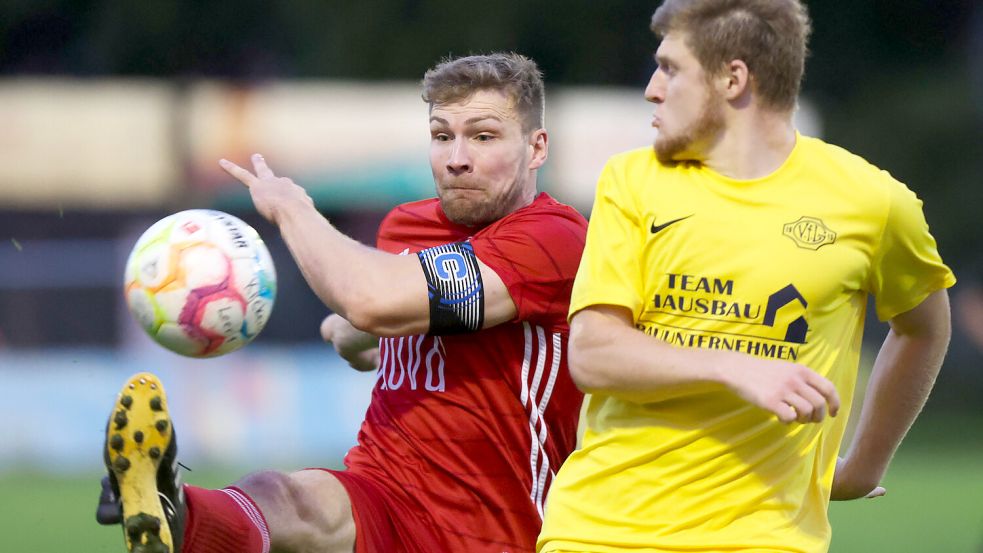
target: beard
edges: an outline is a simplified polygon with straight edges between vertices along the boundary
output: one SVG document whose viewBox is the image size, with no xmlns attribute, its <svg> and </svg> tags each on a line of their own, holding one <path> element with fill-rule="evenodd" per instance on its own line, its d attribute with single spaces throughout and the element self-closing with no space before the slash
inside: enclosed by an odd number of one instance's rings
<svg viewBox="0 0 983 553">
<path fill-rule="evenodd" d="M 710 142 L 725 127 L 723 104 L 718 97 L 711 95 L 703 106 L 698 118 L 685 128 L 674 135 L 665 135 L 660 132 L 654 143 L 654 148 L 657 158 L 661 163 L 666 164 L 695 158 L 694 146 L 701 143 Z"/>
<path fill-rule="evenodd" d="M 457 224 L 472 227 L 484 226 L 500 219 L 520 207 L 523 192 L 522 187 L 517 184 L 512 186 L 502 195 L 495 197 L 489 195 L 486 191 L 450 189 L 442 189 L 438 184 L 437 192 L 441 207 L 448 219 Z"/>
</svg>

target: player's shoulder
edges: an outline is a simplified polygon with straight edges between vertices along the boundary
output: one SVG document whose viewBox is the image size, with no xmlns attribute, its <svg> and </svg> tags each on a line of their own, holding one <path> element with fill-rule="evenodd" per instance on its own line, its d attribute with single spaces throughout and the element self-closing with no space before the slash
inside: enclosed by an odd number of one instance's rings
<svg viewBox="0 0 983 553">
<path fill-rule="evenodd" d="M 598 190 L 610 195 L 636 196 L 642 188 L 651 188 L 653 183 L 666 182 L 683 175 L 688 175 L 697 164 L 690 162 L 676 162 L 664 163 L 659 160 L 652 146 L 645 146 L 615 154 L 610 157 L 605 165 L 598 183 Z"/>
<path fill-rule="evenodd" d="M 896 229 L 902 233 L 925 227 L 921 200 L 916 193 L 889 173 L 858 155 L 838 146 L 829 144 L 814 138 L 806 138 L 803 142 L 809 155 L 803 170 L 820 178 L 825 191 L 831 192 L 823 196 L 835 200 L 824 204 L 838 211 L 851 210 L 854 217 L 868 217 L 879 225 L 882 233 L 888 228 Z M 821 201 L 816 205 L 823 205 Z"/>
<path fill-rule="evenodd" d="M 376 247 L 392 251 L 400 251 L 408 247 L 413 251 L 427 247 L 435 243 L 445 243 L 453 240 L 452 230 L 449 224 L 442 220 L 438 202 L 435 198 L 406 203 L 396 206 L 383 218 L 378 227 L 376 239 Z"/>
<path fill-rule="evenodd" d="M 574 223 L 586 225 L 586 219 L 580 212 L 570 205 L 562 203 L 545 192 L 541 192 L 530 206 L 532 208 L 531 213 L 538 213 L 546 216 L 557 217 L 568 220 Z"/>
<path fill-rule="evenodd" d="M 829 172 L 836 172 L 843 182 L 847 183 L 857 191 L 867 188 L 873 192 L 886 193 L 893 188 L 907 188 L 887 171 L 875 165 L 863 157 L 840 146 L 828 143 L 816 137 L 800 136 L 802 143 L 802 153 L 805 163 L 811 167 Z"/>
<path fill-rule="evenodd" d="M 809 161 L 829 163 L 829 162 L 860 170 L 878 170 L 875 166 L 861 156 L 852 152 L 841 146 L 829 143 L 817 137 L 802 135 L 798 135 L 800 149 L 803 155 Z"/>
<path fill-rule="evenodd" d="M 380 224 L 380 228 L 384 228 L 395 225 L 420 222 L 427 223 L 431 223 L 439 220 L 438 210 L 439 202 L 437 198 L 429 198 L 427 199 L 410 202 L 398 205 L 389 211 Z"/>
<path fill-rule="evenodd" d="M 446 226 L 441 219 L 439 207 L 439 201 L 435 198 L 422 200 L 400 204 L 389 211 L 379 224 L 378 231 L 378 238 L 401 236 L 410 236 L 428 234 Z"/>
<path fill-rule="evenodd" d="M 574 208 L 557 200 L 545 192 L 540 192 L 530 204 L 507 215 L 489 227 L 488 230 L 495 230 L 499 228 L 513 228 L 530 225 L 546 227 L 559 225 L 564 226 L 580 227 L 586 230 L 587 220 L 581 213 Z"/>
<path fill-rule="evenodd" d="M 672 166 L 663 165 L 658 160 L 652 146 L 644 146 L 614 154 L 608 158 L 606 165 L 606 169 L 610 170 L 623 171 L 648 170 L 649 171 L 667 169 L 671 169 Z"/>
<path fill-rule="evenodd" d="M 531 204 L 513 212 L 475 233 L 472 238 L 478 252 L 486 252 L 488 247 L 503 253 L 511 252 L 517 255 L 528 248 L 560 251 L 582 251 L 587 231 L 587 219 L 575 209 L 554 199 L 546 193 L 540 193 Z"/>
<path fill-rule="evenodd" d="M 846 198 L 860 209 L 867 213 L 878 213 L 883 217 L 900 206 L 909 209 L 920 209 L 921 204 L 914 192 L 887 171 L 875 165 L 864 158 L 842 147 L 824 142 L 820 139 L 811 137 L 801 137 L 805 169 L 812 174 L 825 176 L 826 186 L 839 191 L 841 197 Z"/>
</svg>

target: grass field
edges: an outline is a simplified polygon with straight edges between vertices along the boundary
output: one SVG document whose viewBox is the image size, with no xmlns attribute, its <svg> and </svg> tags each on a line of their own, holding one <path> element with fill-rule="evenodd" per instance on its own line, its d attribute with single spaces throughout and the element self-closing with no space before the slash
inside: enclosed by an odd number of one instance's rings
<svg viewBox="0 0 983 553">
<path fill-rule="evenodd" d="M 897 457 L 884 483 L 888 490 L 887 497 L 832 505 L 831 513 L 834 535 L 831 551 L 838 553 L 983 553 L 983 428 L 977 419 L 921 420 Z M 100 527 L 93 521 L 99 475 L 63 477 L 25 472 L 0 474 L 0 535 L 4 536 L 0 551 L 7 553 L 59 553 L 69 551 L 83 553 L 122 552 L 122 534 L 118 528 Z M 241 470 L 196 470 L 185 477 L 185 482 L 205 486 L 221 486 L 241 474 Z"/>
<path fill-rule="evenodd" d="M 895 460 L 884 482 L 888 494 L 878 499 L 832 503 L 830 513 L 833 535 L 831 552 L 904 553 L 983 553 L 983 449 L 932 448 L 923 446 L 916 448 L 905 448 Z"/>
</svg>

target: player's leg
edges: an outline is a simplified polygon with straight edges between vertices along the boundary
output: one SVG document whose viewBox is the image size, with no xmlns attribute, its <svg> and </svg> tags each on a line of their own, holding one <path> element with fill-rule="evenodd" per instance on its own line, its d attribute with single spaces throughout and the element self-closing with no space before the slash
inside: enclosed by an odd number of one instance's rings
<svg viewBox="0 0 983 553">
<path fill-rule="evenodd" d="M 268 525 L 273 553 L 350 553 L 354 551 L 355 527 L 350 499 L 344 487 L 331 473 L 319 470 L 305 470 L 288 474 L 272 471 L 264 471 L 252 474 L 233 484 L 254 501 L 264 515 Z"/>
<path fill-rule="evenodd" d="M 122 524 L 128 551 L 135 553 L 224 553 L 305 552 L 309 551 L 351 553 L 354 542 L 354 523 L 349 499 L 343 487 L 330 473 L 322 471 L 303 471 L 288 475 L 272 471 L 256 473 L 225 489 L 213 490 L 181 485 L 178 478 L 177 445 L 163 388 L 158 379 L 150 373 L 141 373 L 129 379 L 117 397 L 107 428 L 104 455 L 109 475 L 104 480 L 96 519 L 103 524 Z"/>
</svg>

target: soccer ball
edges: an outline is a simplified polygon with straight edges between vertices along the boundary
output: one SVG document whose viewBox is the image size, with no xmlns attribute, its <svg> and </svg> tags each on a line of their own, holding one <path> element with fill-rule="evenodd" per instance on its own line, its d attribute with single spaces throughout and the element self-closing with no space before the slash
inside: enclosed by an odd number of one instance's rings
<svg viewBox="0 0 983 553">
<path fill-rule="evenodd" d="M 161 219 L 141 235 L 130 254 L 125 268 L 124 293 L 130 311 L 143 329 L 158 343 L 179 354 L 191 357 L 214 357 L 239 349 L 251 341 L 264 327 L 271 313 L 276 293 L 276 275 L 270 254 L 255 230 L 238 218 L 220 211 L 197 209 L 180 212 Z"/>
</svg>

